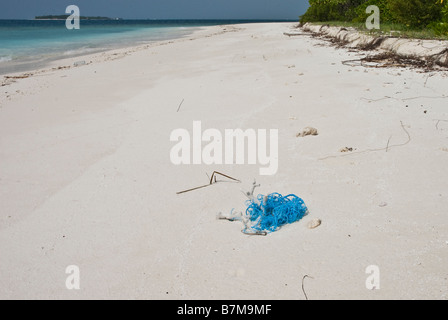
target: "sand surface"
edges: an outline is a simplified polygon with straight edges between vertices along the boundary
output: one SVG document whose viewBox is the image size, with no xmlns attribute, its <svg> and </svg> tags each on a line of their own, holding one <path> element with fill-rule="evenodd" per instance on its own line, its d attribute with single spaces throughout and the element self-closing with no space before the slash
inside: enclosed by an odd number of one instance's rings
<svg viewBox="0 0 448 320">
<path fill-rule="evenodd" d="M 408 69 L 351 67 L 340 63 L 367 54 L 328 47 L 323 41 L 306 36 L 286 37 L 292 23 L 208 27 L 186 38 L 63 61 L 23 79 L 9 79 L 0 91 L 0 299 L 305 299 L 301 281 L 306 274 L 304 286 L 308 299 L 448 299 L 448 80 L 446 72 L 424 73 Z M 194 120 L 200 120 L 204 129 L 279 129 L 279 171 L 273 176 L 259 176 L 259 165 L 174 165 L 170 160 L 170 133 L 179 127 L 191 131 Z M 248 190 L 255 178 L 261 186 L 256 193 L 293 193 L 303 198 L 310 211 L 305 218 L 265 237 L 243 235 L 241 223 L 216 220 L 216 213 L 245 209 L 245 198 L 240 189 Z M 206 184 L 211 173 L 216 170 L 239 179 L 241 183 L 225 182 L 177 196 L 178 191 Z M 80 290 L 66 289 L 66 267 L 74 264 L 80 268 Z M 380 269 L 380 288 L 366 289 L 367 268 L 373 264 Z M 309 126 L 318 129 L 318 136 L 296 137 L 298 132 Z M 307 229 L 308 221 L 321 218 L 323 224 L 315 229 Z M 87 65 L 73 67 L 74 61 L 85 60 Z M 344 148 L 352 148 L 352 152 L 339 152 Z"/>
</svg>

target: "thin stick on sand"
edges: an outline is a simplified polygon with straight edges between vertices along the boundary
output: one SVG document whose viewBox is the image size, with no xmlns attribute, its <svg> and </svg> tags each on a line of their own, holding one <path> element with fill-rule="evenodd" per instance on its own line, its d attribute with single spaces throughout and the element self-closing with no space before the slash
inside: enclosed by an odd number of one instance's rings
<svg viewBox="0 0 448 320">
<path fill-rule="evenodd" d="M 211 176 L 209 184 L 197 187 L 182 191 L 175 193 L 177 194 L 181 194 L 197 190 L 203 188 L 208 187 L 214 184 L 219 182 L 216 177 L 216 175 L 220 175 L 237 182 L 241 183 L 241 181 L 239 180 L 224 174 L 216 171 L 214 171 Z"/>
<path fill-rule="evenodd" d="M 394 147 L 399 147 L 404 146 L 410 143 L 411 141 L 411 137 L 409 133 L 406 129 L 402 121 L 400 121 L 402 129 L 406 133 L 407 137 L 408 138 L 406 142 L 400 144 L 390 145 L 389 144 L 385 147 L 384 148 L 372 149 L 368 149 L 355 152 L 353 152 L 341 155 L 327 156 L 328 157 L 319 158 L 320 161 L 325 160 L 331 158 L 335 158 L 347 156 L 369 152 L 383 151 L 385 150 L 387 151 Z"/>
<path fill-rule="evenodd" d="M 302 290 L 305 296 L 306 300 L 309 300 L 304 288 L 304 282 L 305 278 L 308 278 L 306 277 L 313 279 L 315 278 L 308 276 L 310 275 L 305 275 L 302 279 Z"/>
<path fill-rule="evenodd" d="M 387 142 L 386 151 L 387 153 L 389 149 L 389 144 L 392 137 L 393 136 L 390 136 Z"/>
<path fill-rule="evenodd" d="M 435 124 L 436 130 L 440 130 L 439 129 L 438 127 L 440 122 L 448 122 L 448 120 L 439 119 L 435 119 L 432 121 L 437 121 L 436 126 Z"/>
<path fill-rule="evenodd" d="M 184 99 L 183 99 L 178 107 L 177 111 L 178 113 L 184 101 Z"/>
</svg>

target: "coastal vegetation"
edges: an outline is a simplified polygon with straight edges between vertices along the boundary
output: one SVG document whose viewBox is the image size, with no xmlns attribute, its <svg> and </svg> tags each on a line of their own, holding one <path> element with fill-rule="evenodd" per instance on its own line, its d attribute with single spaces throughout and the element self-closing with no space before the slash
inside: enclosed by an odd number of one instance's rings
<svg viewBox="0 0 448 320">
<path fill-rule="evenodd" d="M 381 31 L 376 32 L 397 32 L 402 36 L 424 38 L 439 38 L 448 39 L 448 0 L 309 0 L 310 6 L 307 11 L 300 19 L 301 23 L 312 22 L 325 22 L 333 25 L 352 26 L 361 29 L 365 29 L 365 21 L 371 15 L 365 11 L 369 5 L 376 5 L 380 9 Z"/>
</svg>

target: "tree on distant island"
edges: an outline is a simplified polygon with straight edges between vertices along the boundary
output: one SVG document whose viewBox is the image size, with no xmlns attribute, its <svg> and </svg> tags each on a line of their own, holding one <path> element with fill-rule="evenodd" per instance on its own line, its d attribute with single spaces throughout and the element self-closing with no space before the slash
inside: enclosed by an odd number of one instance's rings
<svg viewBox="0 0 448 320">
<path fill-rule="evenodd" d="M 71 15 L 46 15 L 42 16 L 37 16 L 36 15 L 35 20 L 66 20 Z M 96 16 L 89 17 L 87 16 L 80 16 L 80 19 L 83 20 L 123 20 L 120 18 L 115 18 Z"/>
</svg>

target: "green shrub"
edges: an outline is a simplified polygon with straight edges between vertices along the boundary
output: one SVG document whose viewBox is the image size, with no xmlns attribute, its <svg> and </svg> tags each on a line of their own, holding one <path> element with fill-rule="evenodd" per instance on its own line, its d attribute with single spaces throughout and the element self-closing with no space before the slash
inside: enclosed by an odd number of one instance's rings
<svg viewBox="0 0 448 320">
<path fill-rule="evenodd" d="M 447 0 L 443 0 L 441 1 L 442 7 L 442 21 L 444 22 L 448 22 L 448 2 Z"/>
<path fill-rule="evenodd" d="M 448 36 L 448 23 L 444 22 L 434 22 L 430 24 L 429 23 L 428 28 L 432 30 L 436 36 Z"/>
<path fill-rule="evenodd" d="M 310 6 L 306 13 L 300 18 L 300 22 L 313 22 L 336 21 L 352 21 L 356 16 L 355 8 L 367 0 L 309 0 Z"/>
<path fill-rule="evenodd" d="M 362 23 L 366 21 L 370 14 L 366 13 L 366 10 L 368 6 L 373 5 L 377 5 L 380 10 L 380 21 L 383 22 L 393 22 L 393 19 L 390 12 L 389 7 L 389 0 L 368 0 L 363 3 L 356 8 L 355 9 L 355 17 L 352 22 L 358 22 Z"/>
<path fill-rule="evenodd" d="M 392 19 L 396 22 L 411 28 L 421 28 L 426 26 L 433 22 L 440 21 L 442 17 L 442 7 L 440 1 L 428 0 L 389 0 L 389 8 Z"/>
<path fill-rule="evenodd" d="M 403 30 L 422 30 L 426 27 L 430 31 L 438 35 L 446 35 L 446 24 L 448 24 L 448 0 L 309 0 L 310 6 L 306 13 L 301 18 L 301 22 L 321 22 L 332 21 L 347 22 L 364 23 L 371 14 L 366 12 L 366 8 L 371 5 L 379 6 L 381 23 L 386 23 L 399 26 Z"/>
</svg>

